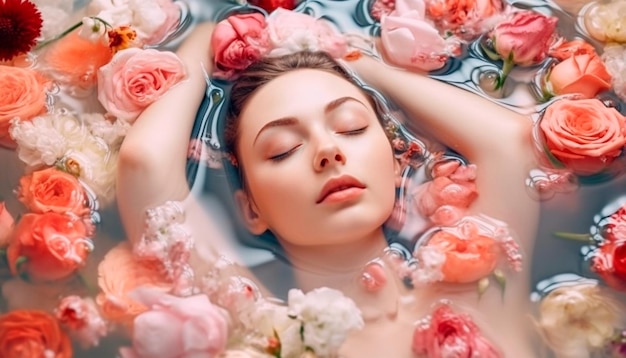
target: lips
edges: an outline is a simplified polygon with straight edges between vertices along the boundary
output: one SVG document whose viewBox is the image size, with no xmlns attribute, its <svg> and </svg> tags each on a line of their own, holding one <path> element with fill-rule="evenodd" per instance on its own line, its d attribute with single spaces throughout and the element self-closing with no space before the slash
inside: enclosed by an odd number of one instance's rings
<svg viewBox="0 0 626 358">
<path fill-rule="evenodd" d="M 366 186 L 355 178 L 349 175 L 346 175 L 331 179 L 323 186 L 323 187 L 316 201 L 318 204 L 322 202 L 330 195 L 334 193 L 355 188 L 360 189 L 364 189 Z"/>
</svg>

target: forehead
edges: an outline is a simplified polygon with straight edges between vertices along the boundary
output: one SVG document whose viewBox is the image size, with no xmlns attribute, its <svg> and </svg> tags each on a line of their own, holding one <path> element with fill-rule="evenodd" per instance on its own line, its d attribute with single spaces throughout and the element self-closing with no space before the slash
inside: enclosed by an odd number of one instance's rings
<svg viewBox="0 0 626 358">
<path fill-rule="evenodd" d="M 261 127 L 267 122 L 284 117 L 300 117 L 323 111 L 324 106 L 335 99 L 348 96 L 353 97 L 364 103 L 368 104 L 368 99 L 361 89 L 345 79 L 336 74 L 321 70 L 309 69 L 301 69 L 288 72 L 272 80 L 260 88 L 251 96 L 240 115 L 241 132 L 253 131 Z"/>
</svg>

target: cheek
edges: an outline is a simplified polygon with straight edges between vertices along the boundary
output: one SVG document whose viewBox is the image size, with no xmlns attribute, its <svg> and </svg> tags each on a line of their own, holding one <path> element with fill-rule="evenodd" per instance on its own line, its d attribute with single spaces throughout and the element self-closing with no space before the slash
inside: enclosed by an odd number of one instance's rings
<svg viewBox="0 0 626 358">
<path fill-rule="evenodd" d="M 268 217 L 279 216 L 286 212 L 291 211 L 298 205 L 299 199 L 304 198 L 312 191 L 312 187 L 303 173 L 306 172 L 301 168 L 296 168 L 288 163 L 282 163 L 278 165 L 270 165 L 257 168 L 252 172 L 248 173 L 248 188 L 259 210 L 261 215 Z"/>
</svg>

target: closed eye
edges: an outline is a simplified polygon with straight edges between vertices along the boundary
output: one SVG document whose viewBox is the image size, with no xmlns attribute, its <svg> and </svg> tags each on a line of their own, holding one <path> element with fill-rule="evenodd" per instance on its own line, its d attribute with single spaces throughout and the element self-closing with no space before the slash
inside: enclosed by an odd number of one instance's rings
<svg viewBox="0 0 626 358">
<path fill-rule="evenodd" d="M 269 160 L 276 162 L 277 162 L 281 161 L 285 159 L 290 155 L 301 146 L 299 145 L 298 145 L 293 148 L 285 152 L 269 157 Z"/>
<path fill-rule="evenodd" d="M 339 134 L 350 135 L 357 135 L 363 133 L 368 127 L 369 126 L 365 126 L 365 127 L 353 130 L 343 132 L 339 132 Z"/>
</svg>

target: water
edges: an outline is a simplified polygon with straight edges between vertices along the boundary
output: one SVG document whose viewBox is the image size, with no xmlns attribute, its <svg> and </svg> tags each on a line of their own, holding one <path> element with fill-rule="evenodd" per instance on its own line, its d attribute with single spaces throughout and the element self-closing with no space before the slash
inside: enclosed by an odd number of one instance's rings
<svg viewBox="0 0 626 358">
<path fill-rule="evenodd" d="M 558 193 L 549 199 L 542 202 L 542 213 L 531 271 L 531 279 L 539 292 L 585 276 L 594 278 L 583 258 L 588 248 L 580 243 L 554 238 L 552 232 L 595 233 L 612 208 L 623 203 L 626 185 L 626 175 L 590 184 L 583 184 L 564 194 Z M 449 61 L 443 69 L 430 73 L 433 77 L 473 92 L 497 102 L 506 107 L 537 119 L 537 113 L 548 104 L 537 103 L 532 83 L 540 66 L 514 69 L 502 90 L 493 92 L 490 88 L 491 81 L 500 68 L 500 63 L 488 60 L 476 41 L 463 48 L 462 55 Z M 301 2 L 299 9 L 306 13 L 325 18 L 337 26 L 341 31 L 367 35 L 377 35 L 380 30 L 378 23 L 369 15 L 370 2 L 366 0 L 320 1 Z M 214 82 L 201 113 L 202 117 L 195 125 L 192 137 L 199 138 L 217 150 L 221 145 L 216 134 L 220 129 L 220 120 L 216 121 L 227 94 L 227 84 Z M 106 251 L 116 243 L 124 239 L 119 218 L 113 206 L 100 208 L 94 220 L 100 223 L 93 253 L 85 270 L 93 275 L 95 267 Z M 203 189 L 201 196 L 211 193 L 226 204 L 226 211 L 231 215 L 235 215 L 230 200 L 227 178 L 221 170 L 205 169 L 202 164 L 190 161 L 188 165 L 188 178 L 190 183 Z M 581 36 L 597 46 L 601 46 L 587 37 L 580 27 L 574 12 L 566 12 L 551 2 L 538 0 L 534 1 L 511 1 L 518 7 L 531 8 L 560 17 L 559 32 L 568 37 Z M 7 202 L 7 206 L 14 212 L 19 208 L 12 191 L 24 170 L 12 153 L 0 148 L 0 194 Z M 195 22 L 216 18 L 222 18 L 232 11 L 233 3 L 222 1 L 189 0 L 189 8 Z M 87 353 L 78 349 L 75 357 L 114 357 L 121 338 L 113 335 L 103 341 L 100 347 Z M 272 281 L 271 273 L 265 274 L 262 266 L 272 259 L 270 255 L 241 246 L 240 248 L 251 265 L 258 265 L 261 279 Z M 259 242 L 240 227 L 233 227 L 234 232 L 245 243 L 253 242 L 257 247 Z M 36 297 L 69 292 L 75 285 L 70 284 L 68 288 L 60 292 L 49 287 L 32 294 Z M 175 48 L 180 40 L 174 40 L 167 47 Z M 398 246 L 398 255 L 406 255 L 405 251 Z M 10 278 L 4 271 L 3 284 Z M 573 2 L 564 5 L 575 9 Z M 271 244 L 261 245 L 272 250 Z M 98 202 L 92 202 L 93 207 L 98 207 Z"/>
</svg>

